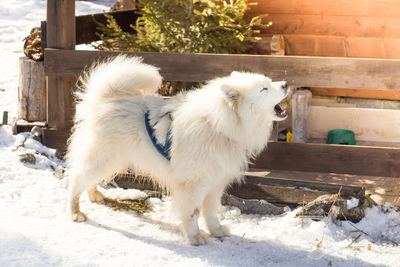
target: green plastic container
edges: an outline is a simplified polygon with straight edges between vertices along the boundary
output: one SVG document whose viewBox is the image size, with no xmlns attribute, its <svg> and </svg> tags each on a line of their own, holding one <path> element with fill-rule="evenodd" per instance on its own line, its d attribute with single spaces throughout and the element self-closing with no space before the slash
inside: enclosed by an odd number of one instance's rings
<svg viewBox="0 0 400 267">
<path fill-rule="evenodd" d="M 328 144 L 332 144 L 351 145 L 355 145 L 356 143 L 355 139 L 354 132 L 350 130 L 340 129 L 336 129 L 328 132 L 328 136 L 326 142 Z"/>
</svg>

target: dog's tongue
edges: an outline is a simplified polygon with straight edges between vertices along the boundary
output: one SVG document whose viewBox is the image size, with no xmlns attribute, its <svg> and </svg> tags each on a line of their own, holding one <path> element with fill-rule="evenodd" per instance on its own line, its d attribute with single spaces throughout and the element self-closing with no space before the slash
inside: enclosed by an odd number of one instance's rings
<svg viewBox="0 0 400 267">
<path fill-rule="evenodd" d="M 282 117 L 286 117 L 286 112 L 283 110 L 279 104 L 277 104 L 274 108 L 275 114 L 279 117 L 284 118 Z"/>
</svg>

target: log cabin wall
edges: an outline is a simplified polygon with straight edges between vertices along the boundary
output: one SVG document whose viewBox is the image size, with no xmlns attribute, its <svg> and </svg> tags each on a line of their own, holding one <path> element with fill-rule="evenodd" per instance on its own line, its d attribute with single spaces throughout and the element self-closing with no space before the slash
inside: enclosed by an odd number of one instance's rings
<svg viewBox="0 0 400 267">
<path fill-rule="evenodd" d="M 268 36 L 278 34 L 284 35 L 285 41 L 285 55 L 344 57 L 369 58 L 400 59 L 400 1 L 388 0 L 273 0 L 249 0 L 249 2 L 257 2 L 258 6 L 252 6 L 247 13 L 248 17 L 266 13 L 270 15 L 267 19 L 273 22 L 272 26 L 262 32 L 262 36 Z"/>
</svg>

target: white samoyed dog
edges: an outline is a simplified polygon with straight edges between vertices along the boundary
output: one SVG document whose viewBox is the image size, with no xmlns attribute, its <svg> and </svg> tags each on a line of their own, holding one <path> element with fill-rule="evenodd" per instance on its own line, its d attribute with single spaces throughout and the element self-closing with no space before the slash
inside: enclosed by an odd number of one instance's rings
<svg viewBox="0 0 400 267">
<path fill-rule="evenodd" d="M 285 119 L 286 115 L 278 104 L 287 96 L 288 90 L 287 82 L 273 82 L 268 78 L 260 74 L 234 72 L 229 76 L 212 80 L 199 89 L 190 91 L 168 99 L 164 99 L 155 94 L 161 85 L 162 79 L 157 68 L 143 63 L 140 58 L 120 55 L 94 65 L 85 72 L 80 79 L 81 87 L 76 94 L 77 100 L 75 122 L 67 153 L 67 175 L 69 179 L 69 191 L 67 212 L 73 221 L 84 221 L 87 217 L 80 211 L 79 202 L 81 194 L 86 190 L 91 201 L 96 202 L 103 200 L 103 196 L 97 189 L 98 183 L 116 173 L 131 168 L 137 173 L 148 175 L 157 183 L 169 189 L 172 196 L 172 210 L 181 222 L 183 234 L 188 243 L 193 245 L 204 244 L 206 240 L 198 225 L 199 215 L 203 216 L 210 234 L 215 237 L 225 236 L 229 233 L 227 228 L 221 225 L 217 217 L 221 196 L 228 184 L 235 181 L 240 181 L 242 172 L 248 167 L 250 159 L 263 150 L 269 138 L 273 122 Z"/>
</svg>

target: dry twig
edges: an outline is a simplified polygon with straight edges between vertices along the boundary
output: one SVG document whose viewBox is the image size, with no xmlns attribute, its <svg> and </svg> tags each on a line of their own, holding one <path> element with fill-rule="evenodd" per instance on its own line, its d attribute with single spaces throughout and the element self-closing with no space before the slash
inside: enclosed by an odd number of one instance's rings
<svg viewBox="0 0 400 267">
<path fill-rule="evenodd" d="M 345 247 L 348 248 L 362 236 L 362 234 L 359 234 L 357 237 L 352 240 L 350 244 Z"/>
<path fill-rule="evenodd" d="M 341 192 L 342 188 L 342 186 L 341 186 L 338 192 L 335 196 L 327 216 L 324 228 L 325 228 L 322 235 L 321 241 L 317 243 L 317 248 L 322 247 L 322 245 L 324 237 L 327 227 L 330 216 L 333 210 L 333 208 L 335 204 L 340 197 Z"/>
</svg>

